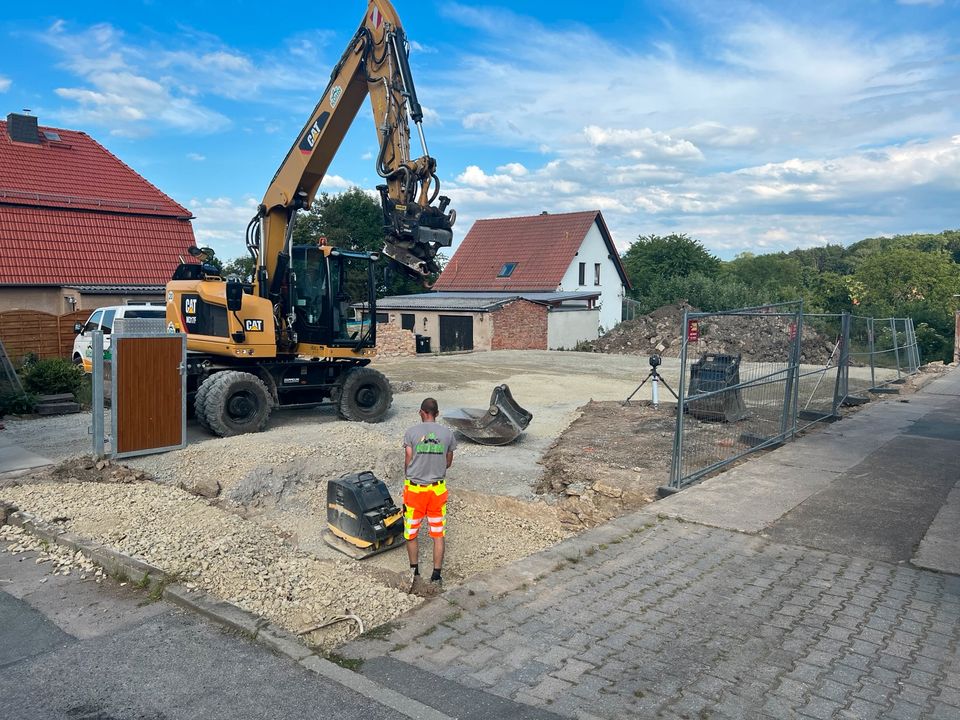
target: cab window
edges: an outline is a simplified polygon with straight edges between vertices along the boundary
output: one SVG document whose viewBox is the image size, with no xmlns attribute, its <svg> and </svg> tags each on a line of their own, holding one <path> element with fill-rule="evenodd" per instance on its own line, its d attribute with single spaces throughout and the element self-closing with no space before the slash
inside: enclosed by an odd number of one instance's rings
<svg viewBox="0 0 960 720">
<path fill-rule="evenodd" d="M 83 328 L 84 333 L 93 331 L 99 329 L 99 325 L 102 317 L 103 312 L 99 310 L 93 313 Z"/>
<path fill-rule="evenodd" d="M 116 312 L 115 308 L 104 312 L 101 328 L 104 335 L 109 335 L 112 331 L 113 322 Z"/>
</svg>

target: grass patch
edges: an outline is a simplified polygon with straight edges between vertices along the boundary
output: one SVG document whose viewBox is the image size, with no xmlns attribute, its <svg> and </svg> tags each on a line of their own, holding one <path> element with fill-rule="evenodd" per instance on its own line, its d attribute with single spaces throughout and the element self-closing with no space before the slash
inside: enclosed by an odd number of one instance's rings
<svg viewBox="0 0 960 720">
<path fill-rule="evenodd" d="M 135 585 L 138 589 L 146 589 L 151 585 L 151 580 L 149 572 L 145 572 L 143 576 Z"/>
<path fill-rule="evenodd" d="M 344 668 L 355 672 L 359 671 L 363 664 L 363 660 L 360 659 L 348 658 L 335 652 L 328 652 L 326 655 L 326 659 Z"/>
<path fill-rule="evenodd" d="M 455 622 L 462 617 L 462 611 L 459 611 L 452 613 L 443 619 L 441 622 L 445 624 Z"/>
<path fill-rule="evenodd" d="M 393 632 L 399 628 L 398 623 L 388 622 L 372 628 L 366 631 L 363 636 L 364 638 L 377 639 L 385 639 L 390 636 Z"/>
</svg>

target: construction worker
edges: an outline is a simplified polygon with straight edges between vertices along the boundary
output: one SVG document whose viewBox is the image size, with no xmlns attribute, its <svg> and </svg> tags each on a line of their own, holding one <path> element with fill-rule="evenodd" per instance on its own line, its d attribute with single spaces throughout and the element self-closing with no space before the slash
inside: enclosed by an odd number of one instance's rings
<svg viewBox="0 0 960 720">
<path fill-rule="evenodd" d="M 442 583 L 441 572 L 443 563 L 447 492 L 445 484 L 446 470 L 452 465 L 454 452 L 457 443 L 453 433 L 450 429 L 436 422 L 439 412 L 437 401 L 427 397 L 421 404 L 419 414 L 421 422 L 406 430 L 403 441 L 405 451 L 404 516 L 404 536 L 406 540 L 410 565 L 414 572 L 414 583 L 418 580 L 419 573 L 418 550 L 418 536 L 423 518 L 427 519 L 429 534 L 433 541 L 433 571 L 430 581 L 439 587 Z"/>
</svg>

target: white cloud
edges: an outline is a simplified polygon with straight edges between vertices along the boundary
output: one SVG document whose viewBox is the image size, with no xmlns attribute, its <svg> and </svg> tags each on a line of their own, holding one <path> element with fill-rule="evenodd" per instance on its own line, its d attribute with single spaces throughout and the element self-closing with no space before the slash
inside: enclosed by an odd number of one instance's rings
<svg viewBox="0 0 960 720">
<path fill-rule="evenodd" d="M 250 220 L 257 212 L 258 201 L 251 196 L 238 201 L 227 197 L 192 199 L 187 205 L 195 217 L 192 223 L 196 240 L 198 245 L 212 247 L 220 259 L 227 260 L 246 255 L 245 236 L 246 228 Z"/>
<path fill-rule="evenodd" d="M 12 83 L 10 79 L 1 75 L 0 76 L 0 92 L 6 92 L 10 88 Z"/>
<path fill-rule="evenodd" d="M 202 162 L 206 160 L 206 156 L 198 153 L 192 152 L 187 153 L 186 157 L 191 160 L 198 162 Z"/>
<path fill-rule="evenodd" d="M 689 160 L 704 160 L 703 154 L 694 144 L 687 140 L 672 138 L 670 135 L 645 128 L 635 130 L 602 128 L 592 125 L 584 128 L 583 132 L 589 144 L 596 148 L 610 149 L 615 150 L 628 157 L 638 160 L 668 162 L 681 162 Z"/>
<path fill-rule="evenodd" d="M 133 44 L 121 31 L 109 24 L 103 23 L 74 31 L 59 19 L 39 38 L 62 56 L 62 65 L 80 79 L 79 85 L 59 88 L 56 93 L 70 104 L 56 114 L 68 122 L 104 126 L 117 135 L 142 136 L 163 128 L 192 133 L 211 133 L 221 131 L 232 124 L 229 117 L 213 108 L 214 101 L 222 98 L 248 101 L 263 96 L 271 103 L 284 102 L 292 92 L 319 91 L 326 82 L 317 74 L 303 74 L 303 63 L 316 64 L 318 51 L 312 41 L 302 37 L 291 38 L 277 53 L 266 52 L 253 56 L 227 46 L 215 36 L 186 30 L 175 38 L 146 39 Z"/>
</svg>

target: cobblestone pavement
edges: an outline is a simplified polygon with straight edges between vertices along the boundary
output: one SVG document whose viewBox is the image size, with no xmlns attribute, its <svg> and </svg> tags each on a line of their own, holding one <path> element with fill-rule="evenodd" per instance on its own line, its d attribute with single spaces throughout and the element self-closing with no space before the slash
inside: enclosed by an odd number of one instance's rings
<svg viewBox="0 0 960 720">
<path fill-rule="evenodd" d="M 960 718 L 960 577 L 776 543 L 762 538 L 670 520 L 651 520 L 650 526 L 587 548 L 526 585 L 491 601 L 461 602 L 446 618 L 406 645 L 393 644 L 390 656 L 443 677 L 566 716 L 582 718 L 660 717 L 665 718 Z"/>
</svg>

